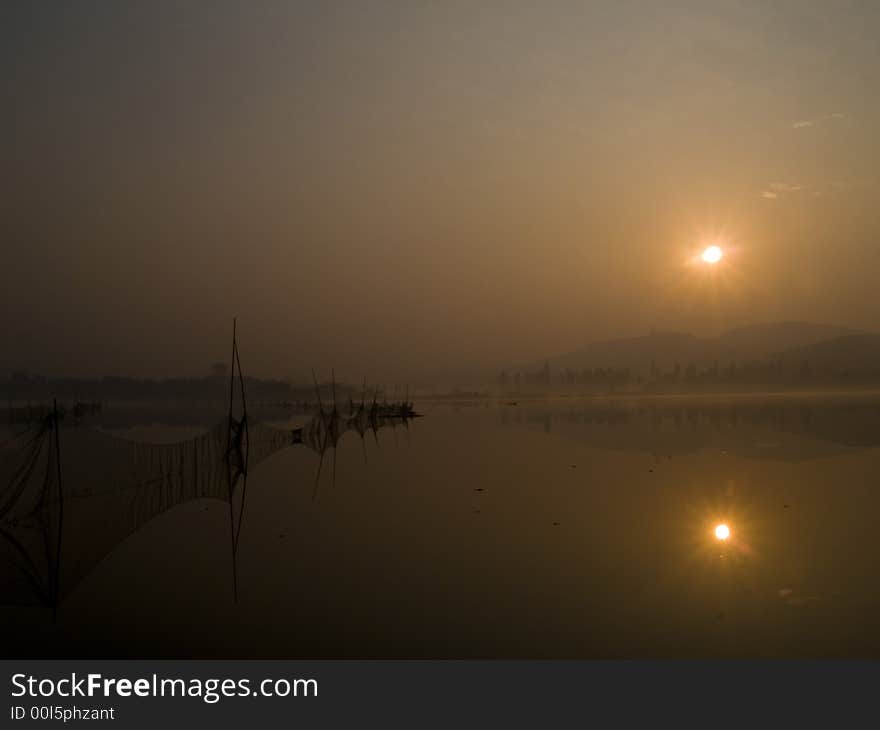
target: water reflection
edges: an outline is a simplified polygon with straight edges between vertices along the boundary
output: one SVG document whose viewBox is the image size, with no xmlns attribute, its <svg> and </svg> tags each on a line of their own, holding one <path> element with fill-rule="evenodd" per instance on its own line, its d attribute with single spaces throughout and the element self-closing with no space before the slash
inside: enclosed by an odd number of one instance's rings
<svg viewBox="0 0 880 730">
<path fill-rule="evenodd" d="M 602 403 L 566 400 L 459 408 L 431 405 L 412 439 L 401 423 L 375 433 L 347 431 L 332 454 L 283 447 L 250 472 L 238 560 L 239 602 L 231 600 L 226 499 L 190 500 L 150 521 L 112 550 L 67 596 L 45 654 L 85 653 L 115 656 L 382 658 L 880 657 L 880 585 L 876 580 L 875 516 L 880 506 L 876 485 L 880 451 L 871 445 L 876 400 L 836 399 L 755 403 L 742 400 L 720 403 Z M 5 625 L 32 642 L 43 634 L 19 616 Z M 731 530 L 726 541 L 714 536 L 720 523 Z M 849 419 L 868 432 L 858 437 Z M 86 526 L 100 524 L 102 510 Z"/>
<path fill-rule="evenodd" d="M 661 454 L 684 454 L 719 445 L 746 457 L 785 460 L 811 459 L 834 455 L 853 448 L 868 448 L 880 445 L 880 398 L 859 396 L 800 398 L 781 396 L 774 398 L 737 397 L 725 400 L 662 398 L 635 400 L 611 400 L 607 399 L 526 403 L 499 409 L 499 421 L 505 425 L 516 425 L 539 429 L 546 433 L 575 438 L 601 448 L 645 451 Z"/>
</svg>

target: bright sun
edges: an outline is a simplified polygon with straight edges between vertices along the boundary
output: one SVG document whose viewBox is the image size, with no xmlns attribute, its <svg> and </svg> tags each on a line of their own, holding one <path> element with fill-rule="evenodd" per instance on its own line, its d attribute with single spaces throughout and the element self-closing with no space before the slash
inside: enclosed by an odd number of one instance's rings
<svg viewBox="0 0 880 730">
<path fill-rule="evenodd" d="M 723 541 L 727 540 L 730 536 L 730 530 L 728 525 L 722 523 L 716 526 L 714 532 L 715 536 L 718 540 Z"/>
<path fill-rule="evenodd" d="M 716 245 L 711 245 L 703 250 L 701 257 L 704 262 L 711 265 L 717 264 L 722 258 L 724 254 L 721 248 Z"/>
</svg>

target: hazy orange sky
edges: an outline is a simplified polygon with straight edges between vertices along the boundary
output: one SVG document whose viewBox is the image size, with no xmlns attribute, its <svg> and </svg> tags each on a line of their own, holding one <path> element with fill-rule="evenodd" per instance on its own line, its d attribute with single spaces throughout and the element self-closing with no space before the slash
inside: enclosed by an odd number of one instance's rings
<svg viewBox="0 0 880 730">
<path fill-rule="evenodd" d="M 424 382 L 445 373 L 475 373 L 572 349 L 590 339 L 643 333 L 653 327 L 709 334 L 728 326 L 780 319 L 803 319 L 880 329 L 880 223 L 877 168 L 880 119 L 880 4 L 860 2 L 509 2 L 5 2 L 0 10 L 3 262 L 0 368 L 76 374 L 197 375 L 226 355 L 231 317 L 240 317 L 243 364 L 252 374 L 304 376 L 312 366 L 351 376 Z M 701 246 L 718 240 L 728 255 L 713 271 L 685 263 Z"/>
</svg>

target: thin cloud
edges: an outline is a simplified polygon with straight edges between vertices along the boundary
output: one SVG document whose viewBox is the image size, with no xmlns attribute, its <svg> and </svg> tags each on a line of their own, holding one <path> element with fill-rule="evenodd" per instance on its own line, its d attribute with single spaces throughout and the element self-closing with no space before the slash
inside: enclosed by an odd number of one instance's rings
<svg viewBox="0 0 880 730">
<path fill-rule="evenodd" d="M 767 189 L 761 192 L 761 197 L 768 200 L 776 200 L 783 196 L 796 193 L 808 191 L 808 188 L 804 185 L 779 181 L 769 183 Z"/>
<path fill-rule="evenodd" d="M 781 199 L 791 195 L 802 195 L 816 198 L 821 197 L 845 194 L 849 191 L 859 189 L 868 189 L 874 187 L 874 182 L 862 178 L 861 180 L 832 180 L 817 184 L 805 184 L 780 181 L 768 183 L 767 188 L 760 192 L 760 197 L 769 200 Z"/>
<path fill-rule="evenodd" d="M 842 119 L 846 117 L 845 113 L 836 112 L 811 119 L 798 120 L 792 123 L 792 128 L 799 129 L 811 128 L 829 120 L 833 120 Z"/>
<path fill-rule="evenodd" d="M 799 184 L 793 184 L 782 182 L 774 182 L 769 185 L 771 190 L 777 193 L 791 193 L 800 191 L 804 189 L 804 186 Z"/>
<path fill-rule="evenodd" d="M 851 179 L 849 180 L 834 180 L 829 183 L 831 187 L 837 190 L 844 190 L 873 187 L 873 181 L 865 179 Z"/>
</svg>

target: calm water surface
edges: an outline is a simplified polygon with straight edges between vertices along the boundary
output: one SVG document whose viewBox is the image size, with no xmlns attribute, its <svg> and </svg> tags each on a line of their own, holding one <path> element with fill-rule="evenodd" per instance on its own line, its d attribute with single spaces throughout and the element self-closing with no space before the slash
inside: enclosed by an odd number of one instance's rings
<svg viewBox="0 0 880 730">
<path fill-rule="evenodd" d="M 521 401 L 517 404 L 418 405 L 427 417 L 362 439 L 349 432 L 325 458 L 316 492 L 319 456 L 303 447 L 285 448 L 261 463 L 250 475 L 237 559 L 238 599 L 233 601 L 228 504 L 218 500 L 194 500 L 174 507 L 126 538 L 80 582 L 61 605 L 56 622 L 43 608 L 3 608 L 5 640 L 13 653 L 93 656 L 470 658 L 475 657 L 880 657 L 880 584 L 876 573 L 880 459 L 880 398 L 773 398 Z M 184 438 L 187 427 L 156 425 L 119 431 L 135 439 Z M 731 528 L 728 541 L 716 540 L 713 529 L 722 522 Z"/>
</svg>

